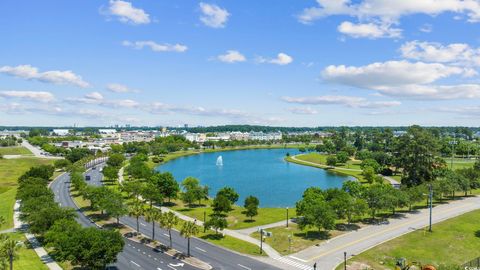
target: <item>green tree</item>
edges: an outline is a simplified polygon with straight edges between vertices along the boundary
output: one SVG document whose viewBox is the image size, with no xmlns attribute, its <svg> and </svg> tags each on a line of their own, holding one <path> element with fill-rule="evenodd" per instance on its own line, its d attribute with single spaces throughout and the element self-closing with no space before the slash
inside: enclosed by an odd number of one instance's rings
<svg viewBox="0 0 480 270">
<path fill-rule="evenodd" d="M 326 200 L 326 196 L 322 190 L 316 187 L 312 187 L 305 190 L 301 200 L 296 203 L 297 215 L 302 217 L 299 220 L 299 226 L 302 230 L 308 227 L 315 227 L 320 231 L 333 229 L 335 225 L 335 219 L 336 215 L 335 212 Z"/>
<path fill-rule="evenodd" d="M 13 239 L 7 238 L 6 239 L 2 241 L 0 248 L 0 253 L 3 253 L 6 258 L 8 259 L 9 265 L 10 270 L 13 270 L 13 262 L 18 256 L 18 250 L 20 247 L 19 243 Z"/>
<path fill-rule="evenodd" d="M 75 255 L 78 251 L 78 243 L 74 240 L 80 232 L 82 228 L 79 223 L 74 220 L 62 219 L 55 222 L 53 226 L 46 232 L 44 236 L 47 247 L 52 248 L 56 259 L 61 261 L 74 260 Z"/>
<path fill-rule="evenodd" d="M 106 265 L 116 262 L 117 254 L 122 251 L 124 246 L 124 240 L 120 233 L 116 231 L 106 230 L 99 230 L 96 228 L 91 227 L 82 229 L 72 241 L 76 241 L 78 245 L 77 253 L 76 253 L 72 262 L 81 266 L 87 269 L 105 269 Z"/>
<path fill-rule="evenodd" d="M 120 224 L 119 220 L 120 216 L 122 216 L 129 213 L 127 212 L 129 212 L 124 199 L 121 193 L 113 190 L 110 190 L 110 191 L 106 197 L 102 200 L 101 206 L 109 216 L 115 217 L 118 225 Z"/>
<path fill-rule="evenodd" d="M 336 156 L 337 162 L 341 163 L 345 163 L 349 160 L 349 156 L 347 152 L 343 151 L 341 151 L 336 154 Z"/>
<path fill-rule="evenodd" d="M 156 172 L 150 179 L 150 180 L 156 187 L 161 193 L 163 196 L 163 198 L 167 198 L 169 203 L 172 199 L 176 199 L 178 194 L 180 190 L 180 187 L 178 183 L 174 178 L 172 174 L 168 172 L 162 173 Z"/>
<path fill-rule="evenodd" d="M 136 230 L 139 234 L 140 233 L 139 228 L 139 217 L 142 216 L 145 212 L 142 202 L 136 201 L 129 206 L 128 211 L 129 216 L 132 216 L 136 218 Z"/>
<path fill-rule="evenodd" d="M 159 209 L 155 208 L 151 208 L 147 210 L 146 209 L 145 215 L 147 222 L 151 222 L 152 224 L 152 240 L 155 240 L 155 223 L 156 221 L 160 221 L 162 216 L 162 212 Z"/>
<path fill-rule="evenodd" d="M 209 220 L 206 221 L 204 225 L 206 229 L 212 228 L 214 229 L 217 235 L 218 235 L 218 231 L 221 230 L 225 229 L 228 225 L 226 218 L 223 216 L 217 215 L 213 214 L 215 215 L 211 215 Z"/>
<path fill-rule="evenodd" d="M 118 177 L 119 168 L 109 165 L 104 167 L 102 173 L 105 177 L 107 179 L 112 180 L 116 180 Z"/>
<path fill-rule="evenodd" d="M 110 155 L 107 161 L 107 163 L 109 166 L 116 167 L 118 168 L 122 166 L 124 161 L 125 161 L 125 157 L 123 154 L 119 153 L 115 153 Z"/>
<path fill-rule="evenodd" d="M 188 221 L 183 224 L 183 225 L 179 234 L 187 239 L 187 256 L 190 256 L 190 238 L 197 235 L 199 232 L 199 228 L 194 222 Z"/>
<path fill-rule="evenodd" d="M 236 203 L 238 201 L 239 197 L 239 195 L 233 188 L 229 187 L 224 187 L 218 191 L 216 196 L 218 196 L 220 195 L 225 197 L 230 201 L 232 205 Z"/>
<path fill-rule="evenodd" d="M 65 168 L 66 168 L 71 165 L 71 162 L 69 160 L 63 159 L 59 159 L 54 162 L 54 167 L 58 169 Z"/>
<path fill-rule="evenodd" d="M 169 231 L 169 247 L 172 248 L 172 237 L 171 232 L 174 227 L 179 223 L 179 219 L 174 213 L 169 211 L 163 214 L 162 215 L 161 222 L 161 226 Z"/>
<path fill-rule="evenodd" d="M 163 195 L 161 191 L 162 190 L 157 189 L 156 185 L 150 182 L 147 182 L 149 183 L 144 184 L 141 191 L 142 198 L 148 201 L 149 203 L 150 208 L 152 208 L 154 203 L 161 203 L 163 200 Z"/>
<path fill-rule="evenodd" d="M 212 208 L 215 214 L 216 213 L 218 215 L 222 215 L 227 213 L 231 211 L 232 209 L 231 201 L 226 197 L 222 195 L 217 195 L 214 199 L 212 203 Z"/>
<path fill-rule="evenodd" d="M 365 190 L 364 195 L 366 201 L 368 205 L 371 212 L 372 218 L 375 219 L 376 215 L 376 214 L 379 210 L 384 209 L 388 207 L 387 200 L 386 185 L 382 184 L 372 184 Z"/>
<path fill-rule="evenodd" d="M 182 195 L 182 200 L 190 206 L 192 206 L 193 202 L 198 201 L 199 205 L 200 205 L 202 200 L 208 198 L 208 187 L 206 186 L 201 186 L 198 179 L 191 177 L 187 177 L 187 178 L 183 180 L 182 185 L 184 189 L 184 193 Z"/>
<path fill-rule="evenodd" d="M 333 167 L 336 166 L 337 162 L 337 158 L 334 156 L 328 156 L 326 160 L 326 164 L 329 166 Z"/>
<path fill-rule="evenodd" d="M 254 219 L 252 218 L 258 214 L 259 199 L 253 196 L 248 196 L 245 200 L 244 204 L 245 210 L 246 208 L 245 215 L 248 217 L 252 220 Z"/>
</svg>

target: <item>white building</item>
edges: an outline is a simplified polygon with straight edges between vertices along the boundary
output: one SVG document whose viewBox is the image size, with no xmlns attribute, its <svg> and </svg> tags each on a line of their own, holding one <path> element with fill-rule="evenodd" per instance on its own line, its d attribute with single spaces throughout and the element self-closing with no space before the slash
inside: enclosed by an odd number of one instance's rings
<svg viewBox="0 0 480 270">
<path fill-rule="evenodd" d="M 70 134 L 70 131 L 67 129 L 53 129 L 52 134 L 53 135 L 62 136 L 66 136 Z"/>
</svg>

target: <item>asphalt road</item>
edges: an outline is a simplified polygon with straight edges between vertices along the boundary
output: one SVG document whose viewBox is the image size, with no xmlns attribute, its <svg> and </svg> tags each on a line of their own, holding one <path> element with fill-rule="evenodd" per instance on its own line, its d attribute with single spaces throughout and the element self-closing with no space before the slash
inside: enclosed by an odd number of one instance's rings
<svg viewBox="0 0 480 270">
<path fill-rule="evenodd" d="M 175 269 L 180 270 L 196 270 L 197 268 L 191 266 L 160 252 L 157 252 L 150 248 L 138 243 L 125 238 L 125 246 L 123 250 L 117 257 L 117 261 L 113 266 L 120 270 L 134 269 L 135 270 L 164 270 L 166 269 L 171 270 Z M 81 212 L 77 208 L 69 194 L 70 178 L 68 174 L 64 174 L 51 184 L 51 188 L 55 195 L 55 200 L 62 206 L 77 209 L 77 220 L 83 227 L 95 227 L 96 225 L 92 222 Z"/>
<path fill-rule="evenodd" d="M 273 266 L 251 258 L 222 248 L 196 238 L 191 238 L 191 255 L 211 265 L 213 269 L 238 270 L 275 270 L 280 269 Z M 127 240 L 124 252 L 119 254 L 118 261 L 116 265 L 119 269 L 159 269 L 153 268 L 147 264 L 148 260 L 142 256 L 146 249 L 150 250 L 150 253 L 154 253 L 151 249 L 143 247 L 141 252 L 134 253 L 135 249 L 131 248 L 128 244 L 129 242 L 132 246 L 140 244 Z M 69 179 L 68 175 L 63 175 L 53 183 L 51 187 L 61 205 L 76 208 L 68 192 Z M 87 181 L 88 184 L 98 186 L 102 185 L 103 176 L 100 171 L 101 165 L 97 165 L 95 170 L 90 170 L 85 174 L 90 176 L 91 180 Z M 182 251 L 187 251 L 187 241 L 176 231 L 172 231 L 172 236 L 173 248 Z M 156 231 L 155 239 L 163 243 L 169 243 L 168 231 L 162 229 L 156 225 L 155 231 Z M 152 224 L 146 222 L 142 217 L 140 220 L 140 232 L 148 236 L 152 237 Z M 119 220 L 123 223 L 133 228 L 136 228 L 136 219 L 125 216 Z M 80 211 L 78 211 L 80 223 L 85 225 L 94 226 Z M 140 265 L 144 268 L 135 268 L 133 264 L 127 265 L 131 260 Z M 183 268 L 176 269 L 188 269 L 186 264 Z"/>
</svg>

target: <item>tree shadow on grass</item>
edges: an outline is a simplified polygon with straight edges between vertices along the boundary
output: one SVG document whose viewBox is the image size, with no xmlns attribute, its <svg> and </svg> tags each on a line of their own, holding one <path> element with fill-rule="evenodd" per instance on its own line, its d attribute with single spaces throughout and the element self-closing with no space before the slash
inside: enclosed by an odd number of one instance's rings
<svg viewBox="0 0 480 270">
<path fill-rule="evenodd" d="M 475 232 L 475 236 L 480 238 L 480 230 L 478 230 Z"/>
<path fill-rule="evenodd" d="M 305 240 L 311 240 L 309 241 L 318 240 L 326 240 L 330 238 L 331 236 L 330 232 L 326 231 L 307 231 L 305 232 L 300 232 L 294 233 L 294 236 L 297 237 L 301 238 Z"/>
<path fill-rule="evenodd" d="M 107 223 L 102 226 L 102 228 L 109 229 L 121 229 L 126 227 L 123 224 L 114 222 L 115 223 Z"/>
<path fill-rule="evenodd" d="M 223 236 L 222 234 L 209 234 L 199 237 L 205 240 L 220 240 L 224 237 Z"/>
<path fill-rule="evenodd" d="M 352 224 L 339 223 L 341 224 L 336 224 L 335 229 L 339 231 L 352 231 L 360 229 L 360 226 L 356 224 L 350 223 Z"/>
</svg>

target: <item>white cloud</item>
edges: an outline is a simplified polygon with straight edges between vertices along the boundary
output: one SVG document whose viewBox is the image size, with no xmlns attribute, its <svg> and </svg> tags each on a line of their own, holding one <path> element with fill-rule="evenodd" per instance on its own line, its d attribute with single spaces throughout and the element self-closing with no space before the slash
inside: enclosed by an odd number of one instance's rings
<svg viewBox="0 0 480 270">
<path fill-rule="evenodd" d="M 122 84 L 116 83 L 111 83 L 106 86 L 107 90 L 112 91 L 110 92 L 121 93 L 128 93 L 130 92 L 137 93 L 140 91 L 138 90 L 129 88 L 128 86 Z"/>
<path fill-rule="evenodd" d="M 429 42 L 412 41 L 406 43 L 401 46 L 400 51 L 403 57 L 411 59 L 429 62 L 454 63 L 466 65 L 480 66 L 480 48 L 473 48 L 464 43 L 455 43 L 447 45 L 443 45 L 439 43 Z"/>
<path fill-rule="evenodd" d="M 387 95 L 393 96 L 406 97 L 410 98 L 423 100 L 428 99 L 439 99 L 443 100 L 458 99 L 476 99 L 480 98 L 480 85 L 476 84 L 468 84 L 446 85 L 421 85 L 411 84 L 413 85 L 408 85 L 392 87 L 387 87 L 377 90 Z"/>
<path fill-rule="evenodd" d="M 351 27 L 350 32 L 354 31 L 358 37 L 364 37 L 357 32 L 363 33 L 367 31 L 371 33 L 373 32 L 378 35 L 378 30 L 368 23 L 373 22 L 383 24 L 399 24 L 399 20 L 404 16 L 418 14 L 423 14 L 431 16 L 435 16 L 444 13 L 451 13 L 465 15 L 468 17 L 468 21 L 473 23 L 480 21 L 480 2 L 477 0 L 385 0 L 362 0 L 358 1 L 344 0 L 317 0 L 317 6 L 304 9 L 298 17 L 298 20 L 302 23 L 309 24 L 316 20 L 330 16 L 340 15 L 353 17 L 357 18 L 359 23 L 355 29 Z M 372 38 L 369 34 L 367 37 Z"/>
<path fill-rule="evenodd" d="M 419 62 L 413 63 L 406 61 L 388 61 L 386 62 L 379 62 L 360 67 L 342 65 L 336 66 L 332 65 L 325 68 L 322 73 L 322 77 L 327 81 L 342 84 L 363 88 L 378 89 L 383 89 L 384 87 L 414 84 L 424 84 L 431 83 L 437 80 L 448 77 L 452 75 L 463 75 L 468 74 L 467 70 L 457 67 L 448 66 L 437 63 L 427 63 Z"/>
<path fill-rule="evenodd" d="M 37 92 L 33 91 L 0 91 L 0 97 L 9 98 L 21 99 L 25 100 L 43 102 L 50 102 L 55 100 L 55 98 L 53 94 L 49 92 L 45 92 L 41 91 Z"/>
<path fill-rule="evenodd" d="M 117 16 L 120 21 L 126 23 L 137 24 L 135 25 L 142 24 L 147 24 L 151 22 L 149 15 L 143 9 L 133 7 L 132 3 L 126 1 L 116 0 L 110 0 L 109 3 L 108 14 L 110 15 Z"/>
<path fill-rule="evenodd" d="M 230 14 L 226 9 L 221 8 L 217 5 L 200 2 L 199 6 L 203 15 L 199 19 L 206 25 L 213 28 L 224 28 L 227 21 Z"/>
<path fill-rule="evenodd" d="M 122 44 L 123 46 L 130 47 L 136 49 L 142 49 L 145 47 L 149 47 L 152 51 L 157 52 L 183 52 L 187 51 L 188 47 L 184 45 L 180 44 L 169 44 L 167 43 L 163 44 L 159 44 L 153 41 L 137 41 L 133 42 L 129 41 L 123 41 Z"/>
<path fill-rule="evenodd" d="M 288 110 L 294 114 L 307 115 L 314 115 L 318 114 L 318 111 L 310 107 L 295 107 L 293 108 L 289 108 Z"/>
<path fill-rule="evenodd" d="M 220 61 L 224 62 L 229 63 L 243 62 L 246 61 L 246 57 L 239 52 L 235 50 L 229 50 L 225 53 L 227 54 L 220 55 L 217 57 Z"/>
<path fill-rule="evenodd" d="M 344 21 L 337 28 L 339 32 L 354 38 L 368 38 L 372 39 L 383 38 L 400 38 L 402 34 L 402 30 L 397 28 L 393 28 L 388 24 L 366 23 L 359 23 L 357 24 L 346 21 Z"/>
<path fill-rule="evenodd" d="M 215 117 L 217 116 L 226 117 L 231 117 L 235 118 L 248 116 L 248 114 L 244 112 L 238 110 L 218 109 L 207 109 L 203 107 L 187 106 L 179 106 L 166 104 L 158 102 L 153 102 L 148 110 L 152 113 L 160 114 L 179 113 L 191 115 L 195 115 Z"/>
<path fill-rule="evenodd" d="M 290 56 L 284 53 L 279 53 L 276 58 L 270 59 L 269 59 L 262 57 L 257 57 L 256 61 L 259 63 L 267 63 L 281 65 L 287 65 L 293 62 L 293 58 Z"/>
<path fill-rule="evenodd" d="M 0 67 L 0 73 L 4 73 L 16 77 L 31 80 L 37 80 L 43 82 L 57 84 L 68 84 L 84 88 L 86 88 L 90 86 L 88 82 L 84 81 L 81 76 L 77 75 L 71 71 L 51 71 L 39 72 L 37 68 L 30 65 L 19 65 L 14 67 L 10 66 L 6 66 Z"/>
<path fill-rule="evenodd" d="M 329 95 L 324 96 L 308 97 L 282 97 L 282 100 L 288 103 L 300 104 L 305 105 L 343 105 L 348 107 L 357 108 L 381 108 L 397 106 L 401 104 L 400 102 L 396 101 L 369 101 L 363 97 L 347 96 Z"/>
<path fill-rule="evenodd" d="M 73 104 L 79 104 L 77 103 L 96 105 L 107 107 L 118 108 L 135 108 L 139 107 L 140 104 L 136 101 L 128 99 L 116 100 L 105 99 L 102 94 L 101 94 L 97 92 L 93 92 L 85 95 L 84 97 L 80 98 L 68 98 L 64 100 L 67 102 Z"/>
<path fill-rule="evenodd" d="M 476 22 L 480 21 L 480 3 L 476 0 L 383 0 L 365 0 L 361 1 L 339 0 L 317 0 L 318 6 L 305 9 L 299 16 L 299 20 L 304 23 L 310 23 L 315 20 L 325 17 L 335 15 L 344 15 L 353 16 L 362 19 L 366 19 L 370 18 L 377 19 L 384 21 L 396 21 L 403 16 L 415 14 L 424 14 L 434 16 L 448 12 L 467 15 L 470 22 Z"/>
</svg>

